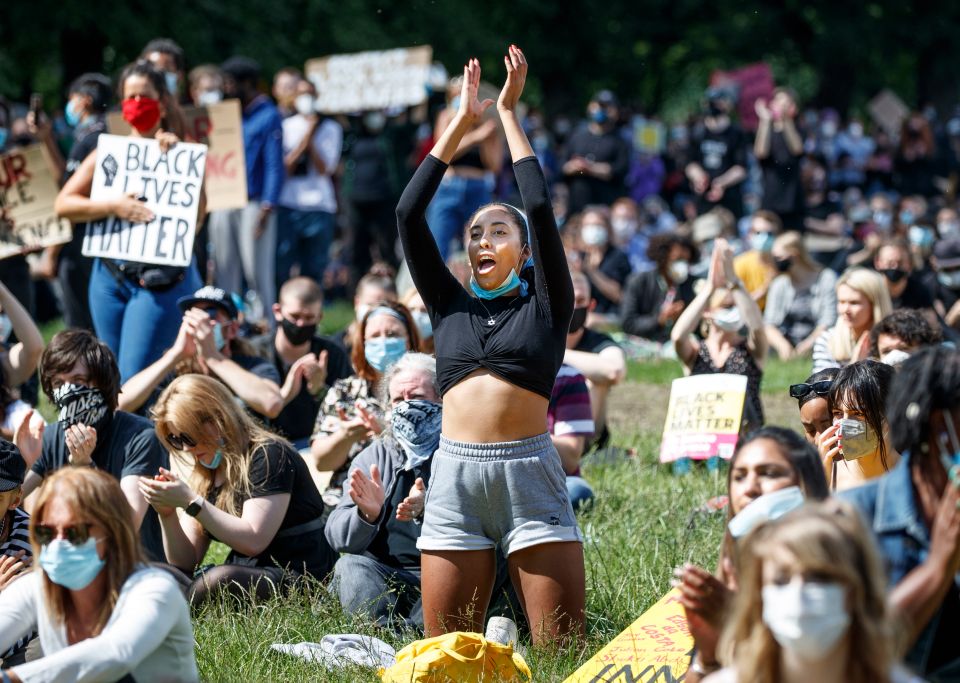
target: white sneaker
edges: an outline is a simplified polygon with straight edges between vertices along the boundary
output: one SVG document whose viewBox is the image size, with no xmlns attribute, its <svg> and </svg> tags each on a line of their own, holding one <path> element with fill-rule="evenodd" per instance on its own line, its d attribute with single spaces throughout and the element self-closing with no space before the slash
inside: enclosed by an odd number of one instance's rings
<svg viewBox="0 0 960 683">
<path fill-rule="evenodd" d="M 512 620 L 506 617 L 493 616 L 488 620 L 486 630 L 484 636 L 486 640 L 510 646 L 522 656 L 526 655 L 525 649 L 519 643 L 517 624 Z"/>
</svg>

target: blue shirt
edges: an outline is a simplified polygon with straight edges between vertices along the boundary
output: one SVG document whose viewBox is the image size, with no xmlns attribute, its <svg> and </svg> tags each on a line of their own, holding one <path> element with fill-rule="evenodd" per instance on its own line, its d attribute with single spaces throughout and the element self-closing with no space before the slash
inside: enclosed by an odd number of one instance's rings
<svg viewBox="0 0 960 683">
<path fill-rule="evenodd" d="M 888 573 L 889 587 L 899 584 L 908 573 L 927 560 L 930 548 L 930 535 L 917 502 L 909 468 L 910 454 L 904 452 L 899 463 L 886 474 L 859 487 L 841 492 L 839 497 L 851 503 L 858 508 L 874 534 Z M 942 624 L 948 628 L 960 620 L 960 603 L 956 599 L 956 591 L 960 584 L 959 575 L 940 609 L 933 616 L 909 651 L 905 659 L 910 668 L 932 680 L 958 680 L 960 676 L 960 654 L 950 661 L 942 661 L 944 652 L 938 652 L 940 661 L 930 661 L 936 645 L 946 634 L 938 633 Z"/>
<path fill-rule="evenodd" d="M 242 126 L 247 174 L 247 187 L 249 199 L 262 201 L 273 205 L 277 203 L 285 176 L 282 141 L 282 121 L 276 106 L 264 95 L 260 95 L 244 108 L 242 115 Z"/>
</svg>

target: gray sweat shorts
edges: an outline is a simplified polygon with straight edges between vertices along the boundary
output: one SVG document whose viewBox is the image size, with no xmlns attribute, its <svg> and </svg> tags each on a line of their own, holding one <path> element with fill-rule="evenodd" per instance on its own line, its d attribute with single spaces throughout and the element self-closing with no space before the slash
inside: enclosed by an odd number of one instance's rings
<svg viewBox="0 0 960 683">
<path fill-rule="evenodd" d="M 441 436 L 439 448 L 433 457 L 430 480 L 425 502 L 424 520 L 417 546 L 421 551 L 459 551 L 492 549 L 499 543 L 505 556 L 528 547 L 551 542 L 583 541 L 567 492 L 565 478 L 559 456 L 548 433 L 519 441 L 477 444 L 453 441 Z"/>
</svg>

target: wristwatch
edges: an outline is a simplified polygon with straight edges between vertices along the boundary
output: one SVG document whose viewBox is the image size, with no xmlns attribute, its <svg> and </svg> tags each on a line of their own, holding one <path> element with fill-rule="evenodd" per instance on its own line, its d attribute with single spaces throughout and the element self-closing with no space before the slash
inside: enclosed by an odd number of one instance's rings
<svg viewBox="0 0 960 683">
<path fill-rule="evenodd" d="M 184 508 L 184 512 L 188 515 L 192 517 L 196 517 L 199 513 L 203 506 L 204 500 L 203 496 L 199 495 L 193 500 L 189 504 L 189 505 Z"/>
</svg>

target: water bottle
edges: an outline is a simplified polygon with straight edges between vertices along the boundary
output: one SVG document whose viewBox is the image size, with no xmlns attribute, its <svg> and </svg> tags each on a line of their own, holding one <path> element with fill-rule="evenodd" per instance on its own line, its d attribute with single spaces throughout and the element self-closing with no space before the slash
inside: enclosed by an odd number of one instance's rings
<svg viewBox="0 0 960 683">
<path fill-rule="evenodd" d="M 673 465 L 673 473 L 678 476 L 690 474 L 692 466 L 691 459 L 686 457 L 675 459 Z"/>
</svg>

